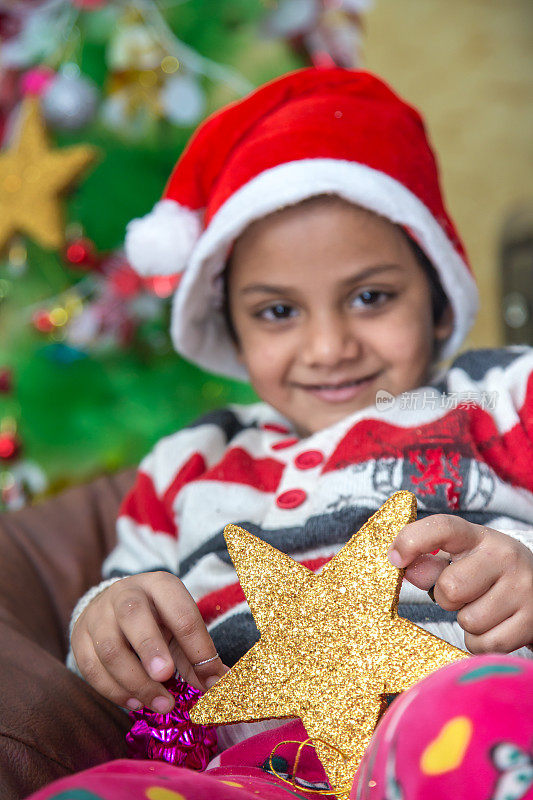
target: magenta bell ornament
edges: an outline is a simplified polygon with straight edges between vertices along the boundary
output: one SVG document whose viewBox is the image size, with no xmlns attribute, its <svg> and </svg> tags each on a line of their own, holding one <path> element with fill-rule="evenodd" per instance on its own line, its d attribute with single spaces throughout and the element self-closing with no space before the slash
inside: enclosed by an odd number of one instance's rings
<svg viewBox="0 0 533 800">
<path fill-rule="evenodd" d="M 161 714 L 144 707 L 137 711 L 131 711 L 130 716 L 135 722 L 126 736 L 130 757 L 140 759 L 153 759 L 200 771 L 204 770 L 211 759 L 217 753 L 217 739 L 215 727 L 193 724 L 190 720 L 189 712 L 203 693 L 178 677 L 171 679 L 164 684 L 167 689 L 175 698 L 175 706 L 169 713 Z"/>
</svg>

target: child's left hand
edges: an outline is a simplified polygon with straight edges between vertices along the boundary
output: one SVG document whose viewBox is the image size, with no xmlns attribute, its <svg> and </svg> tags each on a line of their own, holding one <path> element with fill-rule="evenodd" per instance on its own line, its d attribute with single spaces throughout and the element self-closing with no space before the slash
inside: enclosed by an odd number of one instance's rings
<svg viewBox="0 0 533 800">
<path fill-rule="evenodd" d="M 465 645 L 471 653 L 500 652 L 506 653 L 533 643 L 533 554 L 525 545 L 509 536 L 491 528 L 471 523 L 452 515 L 436 514 L 406 525 L 396 537 L 389 552 L 389 559 L 395 567 L 404 567 L 407 580 L 419 588 L 427 590 L 434 586 L 435 601 L 444 609 L 458 611 L 457 620 L 465 632 Z M 450 557 L 429 554 L 438 549 Z"/>
</svg>

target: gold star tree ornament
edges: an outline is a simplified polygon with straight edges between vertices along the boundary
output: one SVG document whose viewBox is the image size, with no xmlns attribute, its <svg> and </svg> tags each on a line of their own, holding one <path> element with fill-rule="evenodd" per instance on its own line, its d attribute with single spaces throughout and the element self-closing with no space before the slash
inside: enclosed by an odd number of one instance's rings
<svg viewBox="0 0 533 800">
<path fill-rule="evenodd" d="M 28 98 L 23 103 L 18 123 L 19 127 L 9 148 L 0 153 L 0 253 L 4 250 L 15 233 L 25 234 L 47 248 L 55 249 L 64 245 L 64 221 L 59 197 L 97 156 L 97 149 L 86 145 L 77 145 L 53 150 L 49 147 L 44 124 L 36 98 Z"/>
<path fill-rule="evenodd" d="M 400 491 L 392 495 L 317 575 L 237 525 L 227 525 L 224 531 L 228 549 L 260 633 L 260 640 L 200 699 L 190 714 L 193 722 L 201 724 L 225 724 L 269 718 L 300 717 L 333 786 L 342 796 L 349 788 L 384 705 L 384 694 L 402 692 L 436 669 L 468 655 L 396 614 L 403 573 L 388 562 L 387 552 L 399 529 L 416 518 L 416 497 L 408 491 Z"/>
</svg>

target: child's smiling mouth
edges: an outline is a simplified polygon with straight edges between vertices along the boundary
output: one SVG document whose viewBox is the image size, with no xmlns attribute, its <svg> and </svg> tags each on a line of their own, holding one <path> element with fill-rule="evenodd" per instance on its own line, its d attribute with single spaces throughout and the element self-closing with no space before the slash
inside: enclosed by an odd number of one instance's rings
<svg viewBox="0 0 533 800">
<path fill-rule="evenodd" d="M 341 382 L 337 383 L 307 385 L 305 384 L 293 384 L 298 388 L 302 389 L 322 400 L 328 402 L 345 402 L 354 398 L 365 390 L 380 373 L 378 372 L 361 379 Z"/>
</svg>

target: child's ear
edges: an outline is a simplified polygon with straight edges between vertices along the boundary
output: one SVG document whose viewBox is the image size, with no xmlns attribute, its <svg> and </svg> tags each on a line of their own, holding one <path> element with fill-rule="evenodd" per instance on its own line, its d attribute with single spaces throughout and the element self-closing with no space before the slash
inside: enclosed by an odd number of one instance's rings
<svg viewBox="0 0 533 800">
<path fill-rule="evenodd" d="M 453 328 L 453 311 L 450 303 L 448 303 L 443 311 L 439 321 L 434 324 L 434 332 L 435 340 L 439 341 L 443 341 L 451 335 Z"/>
</svg>

